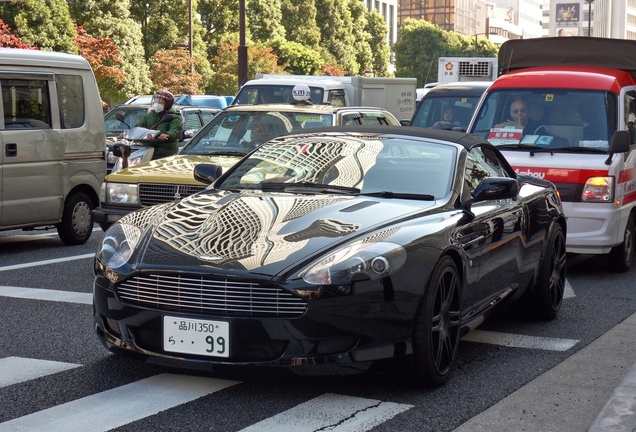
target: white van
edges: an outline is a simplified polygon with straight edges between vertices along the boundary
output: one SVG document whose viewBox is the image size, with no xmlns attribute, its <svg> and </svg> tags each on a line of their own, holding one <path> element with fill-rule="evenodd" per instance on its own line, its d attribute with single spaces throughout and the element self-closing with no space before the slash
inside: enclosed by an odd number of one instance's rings
<svg viewBox="0 0 636 432">
<path fill-rule="evenodd" d="M 0 230 L 47 228 L 55 226 L 62 241 L 68 245 L 83 244 L 90 237 L 93 227 L 91 212 L 97 204 L 101 182 L 106 172 L 104 120 L 100 97 L 95 78 L 88 62 L 80 56 L 45 51 L 4 48 L 0 50 L 0 162 Z"/>
</svg>

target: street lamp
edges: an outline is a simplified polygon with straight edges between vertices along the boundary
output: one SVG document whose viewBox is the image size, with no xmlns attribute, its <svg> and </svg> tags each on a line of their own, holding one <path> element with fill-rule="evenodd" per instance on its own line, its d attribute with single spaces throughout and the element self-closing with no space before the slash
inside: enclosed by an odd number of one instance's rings
<svg viewBox="0 0 636 432">
<path fill-rule="evenodd" d="M 592 3 L 595 1 L 593 0 L 585 0 L 588 4 L 588 37 L 591 37 L 591 11 Z"/>
<path fill-rule="evenodd" d="M 245 24 L 245 0 L 239 0 L 239 36 L 240 38 L 238 50 L 238 85 L 239 89 L 247 80 L 248 68 L 248 57 L 245 33 L 246 33 Z"/>
</svg>

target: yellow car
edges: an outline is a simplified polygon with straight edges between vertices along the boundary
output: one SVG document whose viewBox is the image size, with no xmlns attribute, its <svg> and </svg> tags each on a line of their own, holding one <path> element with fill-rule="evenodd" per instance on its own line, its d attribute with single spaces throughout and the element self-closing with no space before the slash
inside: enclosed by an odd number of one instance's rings
<svg viewBox="0 0 636 432">
<path fill-rule="evenodd" d="M 399 121 L 387 110 L 370 107 L 339 107 L 298 102 L 289 104 L 245 105 L 228 107 L 211 119 L 177 155 L 155 160 L 130 167 L 105 176 L 101 189 L 100 204 L 92 213 L 93 220 L 105 230 L 124 215 L 141 208 L 184 198 L 205 189 L 206 185 L 194 180 L 193 169 L 199 163 L 217 164 L 226 170 L 259 145 L 271 139 L 289 132 L 310 128 L 343 125 L 400 125 Z"/>
</svg>

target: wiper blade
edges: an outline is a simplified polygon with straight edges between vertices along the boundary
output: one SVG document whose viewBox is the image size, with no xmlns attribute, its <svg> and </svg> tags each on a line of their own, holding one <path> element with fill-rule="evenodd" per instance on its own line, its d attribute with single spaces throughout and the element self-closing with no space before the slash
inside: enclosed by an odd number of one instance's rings
<svg viewBox="0 0 636 432">
<path fill-rule="evenodd" d="M 405 199 L 409 199 L 429 201 L 435 201 L 435 196 L 428 194 L 424 194 L 404 193 L 388 191 L 377 191 L 375 192 L 370 192 L 360 193 L 360 195 L 367 196 L 386 198 Z"/>
<path fill-rule="evenodd" d="M 524 144 L 518 143 L 520 144 L 507 144 L 497 145 L 496 147 L 499 149 L 503 148 L 512 149 L 536 149 L 540 148 L 533 144 Z"/>
<path fill-rule="evenodd" d="M 339 192 L 343 193 L 356 194 L 360 192 L 360 189 L 352 187 L 325 184 L 309 182 L 305 182 L 289 183 L 272 181 L 272 182 L 265 181 L 261 183 L 261 189 L 264 190 L 270 189 L 290 191 L 288 190 L 309 189 L 313 191 L 317 189 L 322 193 L 330 193 Z"/>
<path fill-rule="evenodd" d="M 602 149 L 593 147 L 587 147 L 571 146 L 569 147 L 560 147 L 553 149 L 556 151 L 561 151 L 577 153 L 591 153 L 606 154 L 608 153 L 606 149 Z"/>
</svg>

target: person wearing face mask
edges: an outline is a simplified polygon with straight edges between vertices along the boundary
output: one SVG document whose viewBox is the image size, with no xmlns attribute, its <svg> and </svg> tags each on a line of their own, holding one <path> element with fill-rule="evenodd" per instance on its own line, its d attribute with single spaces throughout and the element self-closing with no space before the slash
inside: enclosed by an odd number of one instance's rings
<svg viewBox="0 0 636 432">
<path fill-rule="evenodd" d="M 150 141 L 148 145 L 154 148 L 152 160 L 157 159 L 176 154 L 178 151 L 178 142 L 182 128 L 182 123 L 180 115 L 173 110 L 174 97 L 171 92 L 166 90 L 156 91 L 153 97 L 152 104 L 152 109 L 137 122 L 136 126 L 160 131 L 160 134 Z M 172 120 L 168 121 L 163 121 L 163 117 L 167 114 L 173 116 Z"/>
</svg>

